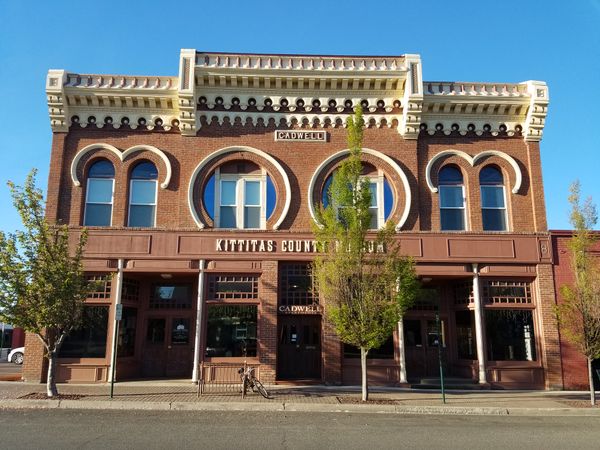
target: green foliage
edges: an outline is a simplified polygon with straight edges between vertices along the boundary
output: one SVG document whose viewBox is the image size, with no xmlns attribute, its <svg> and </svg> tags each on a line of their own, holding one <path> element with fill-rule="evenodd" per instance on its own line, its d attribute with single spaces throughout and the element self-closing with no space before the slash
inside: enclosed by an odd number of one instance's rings
<svg viewBox="0 0 600 450">
<path fill-rule="evenodd" d="M 574 228 L 574 234 L 569 243 L 571 266 L 575 281 L 570 285 L 561 286 L 560 291 L 564 301 L 556 307 L 557 316 L 561 325 L 561 329 L 568 339 L 577 346 L 578 350 L 588 359 L 600 358 L 600 265 L 598 258 L 591 255 L 591 249 L 597 241 L 592 231 L 598 220 L 596 208 L 590 197 L 582 203 L 580 196 L 580 187 L 579 182 L 574 182 L 570 189 L 571 193 L 569 198 L 572 208 L 570 221 Z"/>
<path fill-rule="evenodd" d="M 360 106 L 348 123 L 348 141 L 350 155 L 334 173 L 328 194 L 329 202 L 327 207 L 317 205 L 317 222 L 313 228 L 321 253 L 313 262 L 313 271 L 320 298 L 324 301 L 326 317 L 330 320 L 342 342 L 367 350 L 381 346 L 391 335 L 398 321 L 415 300 L 419 287 L 413 262 L 400 254 L 399 246 L 394 238 L 395 224 L 390 221 L 376 233 L 370 230 L 370 186 L 360 178 L 362 170 L 361 151 L 364 122 Z"/>
<path fill-rule="evenodd" d="M 77 241 L 70 244 L 67 227 L 51 226 L 44 217 L 43 198 L 41 191 L 35 187 L 35 169 L 28 176 L 23 187 L 9 183 L 14 205 L 20 215 L 24 230 L 13 233 L 0 232 L 0 319 L 38 335 L 44 344 L 47 354 L 53 354 L 57 352 L 65 337 L 69 332 L 80 325 L 84 301 L 93 286 L 88 285 L 84 276 L 82 264 L 82 255 L 87 236 L 85 231 L 81 233 Z"/>
</svg>

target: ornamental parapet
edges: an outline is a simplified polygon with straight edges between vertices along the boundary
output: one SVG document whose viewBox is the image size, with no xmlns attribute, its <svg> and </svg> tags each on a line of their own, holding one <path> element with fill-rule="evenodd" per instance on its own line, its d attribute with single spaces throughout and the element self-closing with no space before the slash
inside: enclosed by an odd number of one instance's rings
<svg viewBox="0 0 600 450">
<path fill-rule="evenodd" d="M 51 128 L 55 132 L 68 132 L 71 126 L 111 129 L 145 129 L 159 131 L 177 130 L 186 136 L 196 136 L 202 127 L 213 123 L 292 128 L 320 128 L 344 126 L 357 105 L 363 106 L 367 126 L 394 127 L 406 139 L 416 139 L 422 134 L 501 134 L 522 136 L 525 140 L 538 141 L 542 136 L 548 104 L 548 88 L 544 82 L 498 83 L 423 81 L 420 55 L 409 54 L 398 56 L 336 56 L 237 54 L 198 52 L 193 49 L 183 49 L 180 54 L 178 76 L 137 76 L 69 73 L 63 70 L 49 70 L 46 87 Z"/>
</svg>

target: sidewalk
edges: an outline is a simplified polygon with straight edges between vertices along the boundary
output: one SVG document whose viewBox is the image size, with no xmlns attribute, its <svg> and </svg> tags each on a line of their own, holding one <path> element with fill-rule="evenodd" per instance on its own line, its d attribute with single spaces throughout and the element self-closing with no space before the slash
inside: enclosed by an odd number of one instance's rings
<svg viewBox="0 0 600 450">
<path fill-rule="evenodd" d="M 56 400 L 22 399 L 29 394 L 45 392 L 45 385 L 19 382 L 0 382 L 0 408 L 76 408 L 81 409 L 216 410 L 229 410 L 365 412 L 412 414 L 574 415 L 587 415 L 600 416 L 600 408 L 586 408 L 590 394 L 585 392 L 549 391 L 451 391 L 446 394 L 446 405 L 442 404 L 440 391 L 422 391 L 394 388 L 383 388 L 373 387 L 370 391 L 370 404 L 360 404 L 360 388 L 347 386 L 340 387 L 316 386 L 268 386 L 271 399 L 265 399 L 257 394 L 249 393 L 243 401 L 236 388 L 226 392 L 212 388 L 198 399 L 196 395 L 196 386 L 187 380 L 166 382 L 152 381 L 123 382 L 115 384 L 113 400 L 109 396 L 110 384 L 81 385 L 67 384 L 59 385 L 59 392 L 64 395 L 82 397 L 76 399 Z"/>
</svg>

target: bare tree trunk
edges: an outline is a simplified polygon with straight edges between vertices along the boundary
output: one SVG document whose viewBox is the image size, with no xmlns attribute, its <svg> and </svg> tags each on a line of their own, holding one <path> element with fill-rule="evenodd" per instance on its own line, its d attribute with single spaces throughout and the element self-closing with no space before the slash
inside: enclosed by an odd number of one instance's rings
<svg viewBox="0 0 600 450">
<path fill-rule="evenodd" d="M 47 394 L 50 398 L 58 396 L 58 392 L 55 379 L 57 354 L 56 351 L 53 351 L 48 353 L 49 366 L 47 376 Z"/>
<path fill-rule="evenodd" d="M 368 351 L 365 347 L 361 347 L 361 368 L 362 390 L 362 401 L 368 401 L 368 389 L 367 366 L 367 355 Z"/>
<path fill-rule="evenodd" d="M 596 402 L 595 396 L 595 392 L 593 376 L 592 363 L 593 360 L 590 358 L 588 358 L 588 376 L 589 380 L 590 396 L 591 405 L 594 406 Z"/>
</svg>

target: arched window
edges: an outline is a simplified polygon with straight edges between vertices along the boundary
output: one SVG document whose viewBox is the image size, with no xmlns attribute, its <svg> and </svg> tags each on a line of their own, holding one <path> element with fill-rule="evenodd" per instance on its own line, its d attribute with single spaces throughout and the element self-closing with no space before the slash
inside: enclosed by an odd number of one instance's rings
<svg viewBox="0 0 600 450">
<path fill-rule="evenodd" d="M 362 183 L 368 183 L 369 188 L 371 195 L 371 202 L 369 208 L 370 217 L 371 217 L 369 229 L 376 230 L 382 228 L 391 215 L 394 199 L 393 193 L 389 182 L 382 171 L 372 168 L 368 168 L 363 172 L 371 172 L 366 173 L 361 176 Z M 330 200 L 330 195 L 329 191 L 333 180 L 333 175 L 329 175 L 323 185 L 322 196 L 322 202 L 324 207 L 328 207 Z"/>
<path fill-rule="evenodd" d="M 112 213 L 114 186 L 115 169 L 113 165 L 110 161 L 102 159 L 92 164 L 88 171 L 85 208 L 84 215 L 84 226 L 110 226 L 112 221 Z"/>
<path fill-rule="evenodd" d="M 440 210 L 441 230 L 446 231 L 461 231 L 466 229 L 465 206 L 465 194 L 462 174 L 459 168 L 455 166 L 444 166 L 439 173 L 439 192 Z"/>
<path fill-rule="evenodd" d="M 507 220 L 505 194 L 503 176 L 500 170 L 495 166 L 486 166 L 480 172 L 479 178 L 480 184 L 483 229 L 487 231 L 507 231 Z"/>
<path fill-rule="evenodd" d="M 213 219 L 215 228 L 260 229 L 266 229 L 266 222 L 273 212 L 276 204 L 276 196 L 275 187 L 271 178 L 264 169 L 251 162 L 243 162 L 235 161 L 223 165 L 216 169 L 205 185 L 203 193 L 203 201 L 209 215 Z"/>
<path fill-rule="evenodd" d="M 157 187 L 158 172 L 155 165 L 147 160 L 136 165 L 131 172 L 130 191 L 129 203 L 128 226 L 133 227 L 155 227 Z"/>
</svg>

